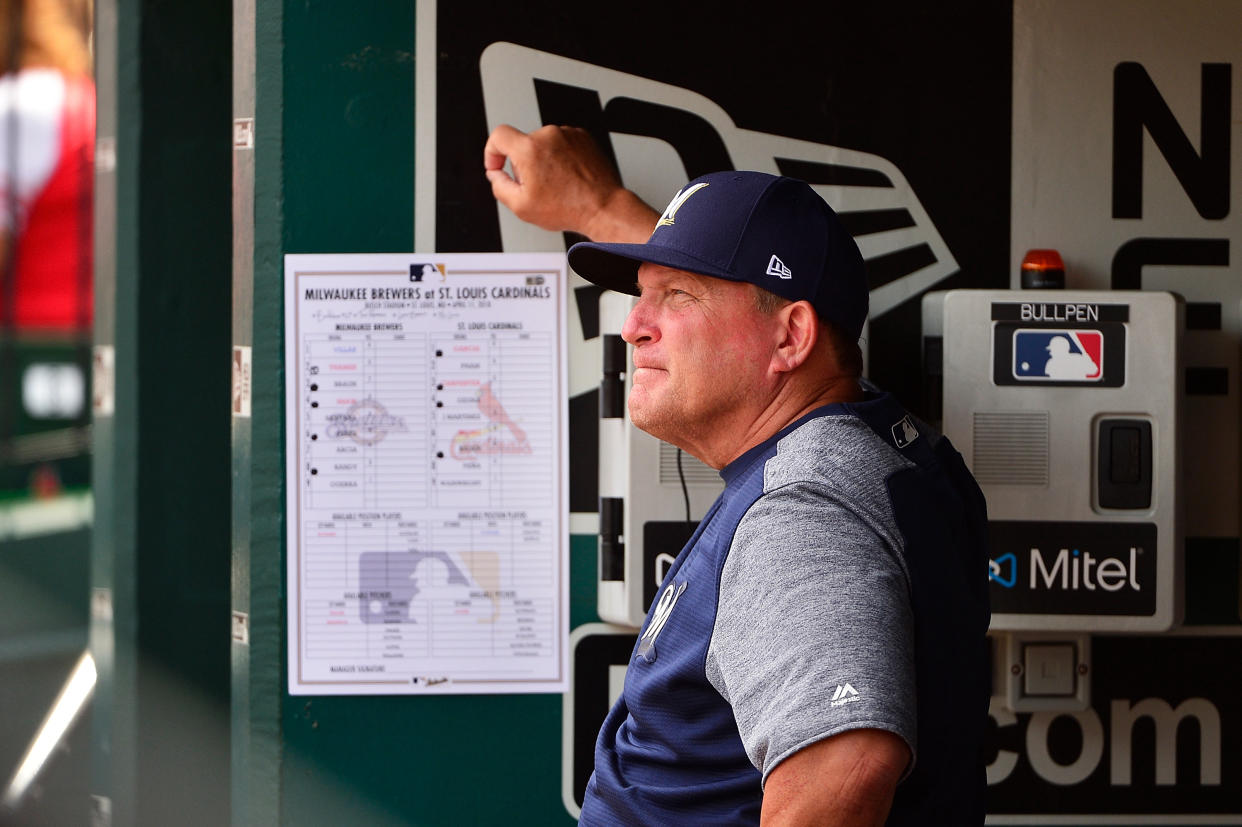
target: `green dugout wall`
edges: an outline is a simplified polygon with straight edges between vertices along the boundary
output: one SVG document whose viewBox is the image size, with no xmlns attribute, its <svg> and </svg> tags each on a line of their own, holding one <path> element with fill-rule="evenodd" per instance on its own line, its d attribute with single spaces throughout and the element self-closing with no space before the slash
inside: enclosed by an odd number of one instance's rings
<svg viewBox="0 0 1242 827">
<path fill-rule="evenodd" d="M 91 645 L 99 670 L 91 728 L 90 817 L 103 824 L 423 824 L 569 821 L 560 799 L 560 696 L 409 698 L 290 698 L 285 692 L 281 257 L 287 252 L 410 250 L 413 236 L 414 4 L 236 2 L 232 10 L 213 4 L 107 0 L 96 7 L 101 146 L 115 151 L 115 164 L 101 163 L 98 174 L 98 298 L 96 346 L 115 355 L 115 409 L 96 415 L 96 525 L 92 540 Z M 230 364 L 235 347 L 252 348 L 254 396 L 250 417 L 229 416 Z M 575 625 L 593 605 L 593 547 L 587 537 L 574 546 Z M 238 119 L 253 119 L 253 145 L 234 126 Z"/>
<path fill-rule="evenodd" d="M 415 3 L 287 3 L 241 0 L 234 5 L 234 118 L 242 121 L 233 146 L 234 222 L 233 345 L 252 348 L 252 414 L 232 417 L 233 611 L 246 630 L 232 639 L 232 819 L 234 824 L 571 824 L 560 797 L 561 696 L 293 697 L 286 694 L 282 289 L 284 253 L 412 251 L 413 245 Z M 594 618 L 594 543 L 584 535 L 573 544 L 573 626 Z M 253 149 L 245 146 L 249 118 L 253 119 Z"/>
<path fill-rule="evenodd" d="M 230 16 L 206 5 L 108 0 L 96 4 L 97 123 L 95 352 L 114 369 L 97 371 L 95 391 L 112 402 L 95 406 L 93 484 L 95 506 L 90 579 L 90 648 L 98 670 L 90 727 L 90 800 L 80 804 L 81 824 L 227 823 L 228 737 L 228 537 L 229 445 L 227 425 L 229 280 L 228 95 Z"/>
</svg>

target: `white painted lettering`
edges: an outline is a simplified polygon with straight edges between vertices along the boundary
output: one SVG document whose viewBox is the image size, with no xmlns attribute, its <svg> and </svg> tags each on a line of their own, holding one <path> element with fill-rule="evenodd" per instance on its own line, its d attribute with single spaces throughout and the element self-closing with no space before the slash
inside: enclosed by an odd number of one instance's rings
<svg viewBox="0 0 1242 827">
<path fill-rule="evenodd" d="M 1198 726 L 1200 752 L 1199 761 L 1201 785 L 1219 785 L 1221 781 L 1221 723 L 1219 711 L 1213 703 L 1203 697 L 1188 698 L 1175 709 L 1164 699 L 1148 698 L 1133 705 L 1126 698 L 1111 701 L 1110 783 L 1117 786 L 1132 785 L 1132 737 L 1134 726 L 1139 719 L 1146 717 L 1153 721 L 1155 729 L 1155 783 L 1159 786 L 1176 785 L 1176 763 L 1177 730 L 1184 718 L 1193 718 Z"/>
<path fill-rule="evenodd" d="M 1039 776 L 1051 783 L 1059 785 L 1070 785 L 1082 782 L 1096 769 L 1102 757 L 1104 745 L 1103 727 L 1099 717 L 1092 708 L 1081 712 L 1070 713 L 1056 712 L 1041 712 L 1033 713 L 1028 724 L 1026 735 L 1026 750 L 1031 766 Z M 1062 716 L 1075 720 L 1081 731 L 1082 748 L 1077 758 L 1068 764 L 1059 764 L 1052 758 L 1048 744 L 1048 733 L 1053 721 Z"/>
<path fill-rule="evenodd" d="M 1157 786 L 1177 786 L 1178 731 L 1184 720 L 1193 719 L 1199 734 L 1198 786 L 1219 786 L 1222 782 L 1222 729 L 1220 712 L 1215 704 L 1206 698 L 1193 697 L 1174 708 L 1163 698 L 1146 698 L 1134 703 L 1127 699 L 1111 700 L 1107 744 L 1109 755 L 1109 785 L 1121 787 L 1133 786 L 1133 732 L 1139 720 L 1150 717 L 1154 726 L 1155 779 L 1140 779 L 1140 784 L 1153 782 Z M 1101 763 L 1106 743 L 1103 723 L 1094 708 L 1075 713 L 1041 712 L 1031 714 L 1026 724 L 1024 743 L 1030 765 L 1038 776 L 1049 783 L 1063 786 L 1081 783 L 1092 775 Z M 1081 730 L 1081 752 L 1069 764 L 1061 764 L 1052 758 L 1047 737 L 1054 721 L 1063 716 L 1073 719 Z M 1011 750 L 1000 749 L 986 770 L 988 786 L 1005 782 L 1017 767 L 1021 755 Z M 1022 725 L 1019 717 L 1005 706 L 1001 698 L 993 698 L 988 712 L 998 729 Z M 1195 781 L 1183 777 L 1182 784 L 1189 787 Z"/>
<path fill-rule="evenodd" d="M 1090 553 L 1088 552 L 1083 555 L 1083 584 L 1086 589 L 1092 591 L 1096 589 L 1096 584 L 1092 582 L 1092 566 L 1097 563 L 1096 559 L 1092 557 Z"/>
<path fill-rule="evenodd" d="M 1097 572 L 1098 583 L 1105 591 L 1115 592 L 1124 586 L 1127 572 L 1123 563 L 1115 558 L 1106 558 L 1100 565 Z"/>
<path fill-rule="evenodd" d="M 1051 572 L 1046 567 L 1041 553 L 1038 548 L 1032 547 L 1030 551 L 1030 586 L 1031 590 L 1038 589 L 1037 574 L 1042 572 L 1044 580 L 1044 588 L 1051 588 L 1059 570 L 1061 579 L 1061 589 L 1066 588 L 1068 580 L 1067 549 L 1062 549 L 1056 558 Z"/>
<path fill-rule="evenodd" d="M 1047 589 L 1058 588 L 1075 592 L 1081 588 L 1092 591 L 1098 588 L 1114 593 L 1127 585 L 1135 591 L 1141 590 L 1137 577 L 1137 547 L 1131 547 L 1128 568 L 1124 559 L 1113 557 L 1098 558 L 1087 552 L 1061 548 L 1050 569 L 1039 548 L 1033 546 L 1030 550 L 1030 589 L 1034 590 L 1041 587 Z"/>
<path fill-rule="evenodd" d="M 1018 762 L 1019 754 L 1011 750 L 998 749 L 996 757 L 993 762 L 986 767 L 987 784 L 991 786 L 1002 782 L 1008 778 L 1016 767 Z M 1004 706 L 1004 702 L 1000 698 L 993 697 L 990 702 L 989 715 L 996 723 L 998 729 L 1016 725 L 1018 721 L 1016 714 Z"/>
</svg>

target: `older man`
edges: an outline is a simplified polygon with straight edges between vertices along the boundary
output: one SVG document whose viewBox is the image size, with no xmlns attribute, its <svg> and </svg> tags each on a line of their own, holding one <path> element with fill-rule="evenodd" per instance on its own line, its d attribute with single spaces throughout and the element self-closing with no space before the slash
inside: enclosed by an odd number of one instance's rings
<svg viewBox="0 0 1242 827">
<path fill-rule="evenodd" d="M 721 172 L 697 178 L 678 191 L 643 243 L 580 243 L 569 251 L 570 264 L 588 281 L 639 296 L 621 334 L 634 347 L 629 413 L 635 425 L 717 467 L 727 486 L 672 565 L 641 631 L 620 698 L 602 726 L 582 818 L 588 824 L 982 824 L 984 779 L 981 749 L 989 691 L 987 658 L 986 519 L 983 498 L 954 448 L 885 395 L 863 389 L 857 340 L 867 311 L 867 282 L 859 250 L 827 204 L 804 182 L 755 172 Z M 596 195 L 615 186 L 598 209 L 581 209 L 594 227 L 624 226 L 643 211 L 588 160 Z M 502 180 L 494 158 L 501 153 L 494 134 L 488 165 L 494 186 L 532 187 L 537 165 L 524 163 L 524 180 Z M 579 145 L 565 157 L 585 158 Z"/>
</svg>

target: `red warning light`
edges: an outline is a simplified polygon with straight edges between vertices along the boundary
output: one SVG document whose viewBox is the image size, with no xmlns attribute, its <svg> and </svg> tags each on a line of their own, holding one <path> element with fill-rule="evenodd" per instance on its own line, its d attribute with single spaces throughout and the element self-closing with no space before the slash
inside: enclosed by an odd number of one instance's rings
<svg viewBox="0 0 1242 827">
<path fill-rule="evenodd" d="M 1021 264 L 1021 288 L 1026 289 L 1063 289 L 1065 285 L 1065 271 L 1063 262 L 1058 251 L 1053 249 L 1032 249 L 1027 252 Z"/>
</svg>

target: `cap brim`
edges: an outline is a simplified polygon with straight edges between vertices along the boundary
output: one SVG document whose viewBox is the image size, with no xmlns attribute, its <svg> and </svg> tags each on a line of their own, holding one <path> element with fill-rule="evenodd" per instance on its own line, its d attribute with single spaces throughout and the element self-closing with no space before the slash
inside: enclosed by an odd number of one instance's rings
<svg viewBox="0 0 1242 827">
<path fill-rule="evenodd" d="M 678 250 L 649 243 L 611 243 L 581 242 L 572 246 L 568 252 L 568 260 L 573 270 L 590 282 L 605 288 L 632 295 L 638 295 L 637 272 L 642 263 L 649 263 L 723 279 L 736 280 L 733 275 Z"/>
</svg>

